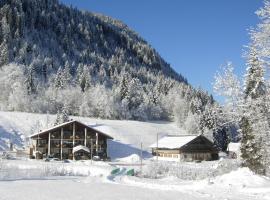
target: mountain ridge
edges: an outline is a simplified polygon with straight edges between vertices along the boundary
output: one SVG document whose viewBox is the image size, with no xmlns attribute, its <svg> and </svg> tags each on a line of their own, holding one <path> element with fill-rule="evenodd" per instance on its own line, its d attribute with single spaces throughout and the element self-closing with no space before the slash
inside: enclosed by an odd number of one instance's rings
<svg viewBox="0 0 270 200">
<path fill-rule="evenodd" d="M 88 64 L 101 62 L 102 64 L 112 56 L 119 56 L 122 52 L 125 57 L 130 57 L 131 59 L 124 60 L 133 67 L 137 65 L 141 67 L 145 67 L 153 71 L 160 71 L 166 75 L 180 81 L 187 82 L 185 78 L 181 75 L 176 73 L 159 55 L 151 46 L 136 33 L 127 27 L 128 26 L 119 21 L 100 14 L 95 14 L 88 11 L 80 11 L 75 8 L 68 7 L 56 0 L 50 1 L 36 0 L 38 1 L 26 0 L 3 0 L 1 6 L 2 14 L 1 15 L 3 39 L 6 36 L 3 30 L 5 25 L 3 18 L 6 17 L 7 25 L 6 31 L 11 35 L 5 39 L 7 46 L 16 44 L 16 48 L 9 49 L 9 54 L 6 59 L 6 63 L 14 61 L 19 63 L 29 65 L 30 63 L 26 59 L 27 55 L 23 55 L 22 58 L 17 58 L 21 51 L 27 51 L 26 54 L 32 53 L 32 51 L 36 51 L 41 59 L 52 58 L 56 69 L 65 64 L 63 60 L 65 59 L 78 65 L 79 63 Z M 90 61 L 94 56 L 100 56 L 103 60 Z M 43 36 L 42 41 L 37 37 Z M 52 49 L 45 49 L 46 45 Z M 3 40 L 1 46 L 5 46 Z M 91 53 L 96 53 L 92 57 Z M 37 71 L 42 71 L 42 69 L 37 69 Z M 59 58 L 64 57 L 64 59 Z"/>
</svg>

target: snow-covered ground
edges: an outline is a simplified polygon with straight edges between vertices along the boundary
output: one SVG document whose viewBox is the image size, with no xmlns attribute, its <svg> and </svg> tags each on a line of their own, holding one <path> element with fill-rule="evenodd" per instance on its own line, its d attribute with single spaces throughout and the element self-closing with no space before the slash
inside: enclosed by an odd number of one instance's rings
<svg viewBox="0 0 270 200">
<path fill-rule="evenodd" d="M 37 198 L 43 200 L 47 199 L 62 200 L 71 199 L 75 200 L 84 199 L 113 200 L 140 199 L 140 200 L 149 199 L 161 200 L 166 199 L 200 200 L 204 199 L 211 200 L 217 199 L 228 200 L 270 200 L 270 179 L 255 175 L 251 171 L 246 168 L 241 168 L 226 174 L 212 178 L 208 178 L 196 181 L 184 180 L 170 176 L 157 179 L 153 179 L 128 176 L 123 173 L 119 173 L 115 175 L 111 175 L 111 170 L 115 169 L 117 166 L 101 162 L 80 161 L 68 163 L 57 162 L 47 163 L 43 161 L 31 161 L 5 160 L 2 169 L 0 173 L 4 173 L 5 169 L 16 169 L 17 174 L 11 174 L 10 178 L 5 181 L 0 181 L 0 200 L 16 200 L 14 199 L 26 200 Z M 121 167 L 121 171 L 127 171 L 129 167 Z"/>
<path fill-rule="evenodd" d="M 265 177 L 255 175 L 246 168 L 239 168 L 239 161 L 222 159 L 218 161 L 195 163 L 181 163 L 177 160 L 157 159 L 151 157 L 148 147 L 156 141 L 156 136 L 158 132 L 160 137 L 167 134 L 182 134 L 186 133 L 171 122 L 146 122 L 128 121 L 108 120 L 74 117 L 73 118 L 105 132 L 115 138 L 109 145 L 110 156 L 114 159 L 111 163 L 104 162 L 78 161 L 72 161 L 65 163 L 59 161 L 47 162 L 40 160 L 0 160 L 0 200 L 8 200 L 51 199 L 58 200 L 75 199 L 123 200 L 130 199 L 150 199 L 161 200 L 165 199 L 198 200 L 211 200 L 215 199 L 232 200 L 270 200 L 270 180 Z M 56 116 L 13 112 L 0 112 L 0 150 L 8 148 L 9 139 L 18 146 L 23 146 L 28 136 L 38 130 L 48 128 L 54 121 Z M 144 158 L 142 168 L 140 164 L 140 145 L 143 141 Z M 133 169 L 141 176 L 127 176 L 127 170 Z M 119 173 L 111 175 L 112 170 L 119 168 Z"/>
</svg>

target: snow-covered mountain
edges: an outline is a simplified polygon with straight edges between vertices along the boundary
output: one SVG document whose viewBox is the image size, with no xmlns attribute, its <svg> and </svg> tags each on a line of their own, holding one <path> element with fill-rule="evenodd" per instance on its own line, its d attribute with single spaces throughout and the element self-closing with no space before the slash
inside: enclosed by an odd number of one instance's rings
<svg viewBox="0 0 270 200">
<path fill-rule="evenodd" d="M 136 33 L 121 22 L 106 16 L 85 11 L 80 11 L 75 8 L 65 6 L 56 0 L 1 0 L 0 5 L 0 109 L 4 110 L 54 114 L 63 112 L 72 115 L 113 119 L 154 120 L 170 120 L 174 118 L 177 105 L 176 99 L 185 102 L 186 111 L 191 113 L 191 115 L 203 113 L 207 105 L 213 104 L 213 99 L 204 91 L 194 89 L 183 76 L 175 72 L 169 64 L 144 40 Z"/>
<path fill-rule="evenodd" d="M 37 74 L 40 79 L 47 80 L 52 73 L 56 73 L 59 68 L 69 64 L 71 74 L 75 75 L 79 65 L 90 65 L 94 67 L 97 72 L 102 67 L 108 74 L 110 69 L 119 70 L 123 68 L 131 68 L 128 70 L 134 70 L 145 69 L 151 72 L 156 73 L 160 72 L 179 81 L 186 82 L 185 78 L 175 72 L 146 41 L 120 21 L 111 18 L 106 16 L 84 11 L 80 11 L 75 8 L 68 7 L 58 2 L 58 0 L 1 0 L 0 5 L 1 35 L 0 39 L 1 49 L 0 66 L 7 63 L 14 62 L 31 66 L 31 73 Z"/>
</svg>

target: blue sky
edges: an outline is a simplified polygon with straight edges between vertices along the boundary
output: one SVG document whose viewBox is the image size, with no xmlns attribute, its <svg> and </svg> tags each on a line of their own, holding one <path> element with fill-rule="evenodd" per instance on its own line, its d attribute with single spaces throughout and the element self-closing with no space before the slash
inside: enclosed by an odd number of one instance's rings
<svg viewBox="0 0 270 200">
<path fill-rule="evenodd" d="M 104 14 L 122 21 L 135 31 L 153 46 L 168 63 L 178 72 L 185 76 L 192 85 L 196 87 L 200 87 L 212 93 L 213 76 L 220 67 L 228 61 L 232 61 L 238 74 L 245 72 L 245 65 L 242 57 L 244 46 L 249 43 L 248 29 L 257 25 L 258 19 L 254 12 L 263 5 L 263 0 L 158 0 L 94 0 L 61 0 L 66 4 L 82 9 Z"/>
</svg>

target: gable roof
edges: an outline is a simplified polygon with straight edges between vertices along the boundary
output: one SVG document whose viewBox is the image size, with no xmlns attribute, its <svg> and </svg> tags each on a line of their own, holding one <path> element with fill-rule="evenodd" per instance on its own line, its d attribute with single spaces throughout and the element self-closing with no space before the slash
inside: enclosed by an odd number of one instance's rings
<svg viewBox="0 0 270 200">
<path fill-rule="evenodd" d="M 164 137 L 159 140 L 158 141 L 158 145 L 155 143 L 150 146 L 152 148 L 156 148 L 156 147 L 160 148 L 175 149 L 180 148 L 188 143 L 192 141 L 196 138 L 200 136 L 196 135 L 183 135 L 171 136 L 169 135 Z"/>
<path fill-rule="evenodd" d="M 90 151 L 88 147 L 82 145 L 78 145 L 78 146 L 73 147 L 73 153 L 77 152 L 78 151 L 82 150 L 86 152 L 90 153 Z"/>
<path fill-rule="evenodd" d="M 52 127 L 48 129 L 46 129 L 40 132 L 33 134 L 29 136 L 30 138 L 34 137 L 38 135 L 45 134 L 55 130 L 59 128 L 61 128 L 65 126 L 70 124 L 75 123 L 79 124 L 84 127 L 94 131 L 98 133 L 99 134 L 103 135 L 108 138 L 110 139 L 114 139 L 112 137 L 107 134 L 104 133 L 83 123 L 76 120 L 73 120 L 66 122 Z"/>
</svg>

